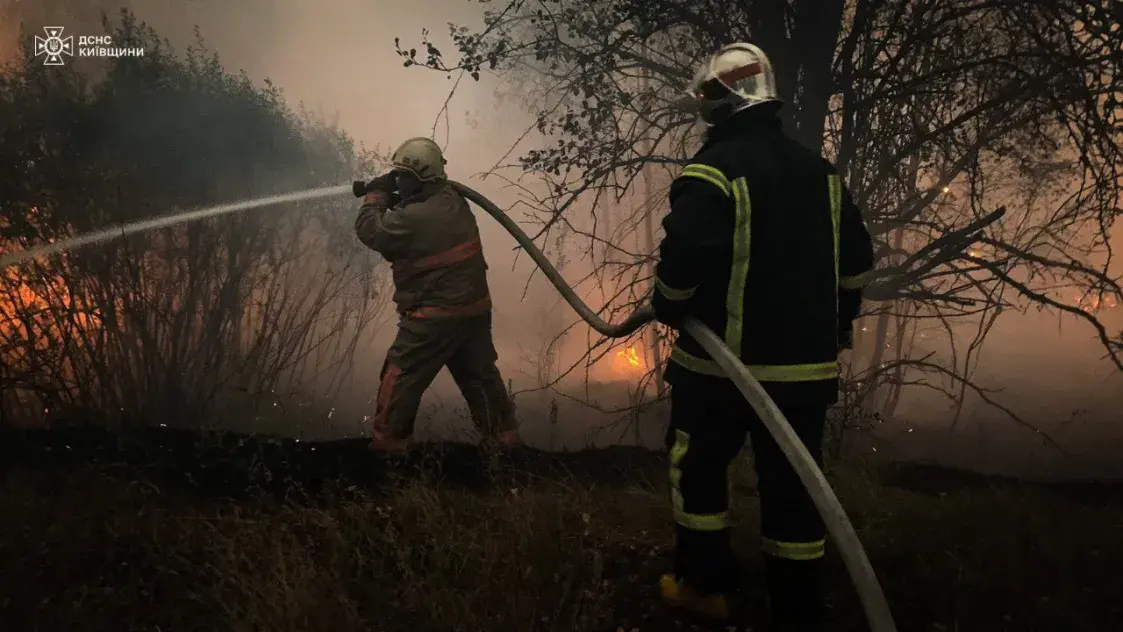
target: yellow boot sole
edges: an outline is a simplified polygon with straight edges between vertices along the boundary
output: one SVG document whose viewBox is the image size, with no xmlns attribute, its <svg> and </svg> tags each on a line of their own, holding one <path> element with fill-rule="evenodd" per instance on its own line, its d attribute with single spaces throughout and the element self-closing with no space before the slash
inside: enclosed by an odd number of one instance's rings
<svg viewBox="0 0 1123 632">
<path fill-rule="evenodd" d="M 677 580 L 673 574 L 665 574 L 660 579 L 659 586 L 661 597 L 667 604 L 707 618 L 724 621 L 730 619 L 732 612 L 732 600 L 730 596 L 722 594 L 704 595 L 688 585 Z"/>
</svg>

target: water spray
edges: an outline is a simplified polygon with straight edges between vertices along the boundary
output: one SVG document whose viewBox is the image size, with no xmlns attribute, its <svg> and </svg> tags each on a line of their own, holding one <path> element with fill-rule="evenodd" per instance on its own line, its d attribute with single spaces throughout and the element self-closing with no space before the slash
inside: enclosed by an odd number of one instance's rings
<svg viewBox="0 0 1123 632">
<path fill-rule="evenodd" d="M 838 549 L 858 593 L 872 632 L 896 632 L 896 627 L 880 584 L 854 528 L 825 476 L 780 410 L 739 359 L 714 332 L 692 317 L 685 322 L 685 328 L 703 347 L 734 382 L 777 442 L 810 494 Z M 360 181 L 352 184 L 315 189 L 212 207 L 144 221 L 104 230 L 0 256 L 0 270 L 26 261 L 112 240 L 132 234 L 217 216 L 291 202 L 333 197 L 349 193 L 358 198 L 365 194 L 368 185 Z M 483 195 L 460 183 L 449 182 L 457 192 L 484 210 L 503 226 L 525 250 L 567 302 L 593 329 L 605 336 L 616 338 L 630 335 L 653 320 L 654 315 L 649 305 L 641 308 L 619 324 L 608 323 L 583 302 L 543 253 L 515 222 Z"/>
<path fill-rule="evenodd" d="M 308 190 L 260 198 L 205 208 L 123 225 L 117 228 L 105 229 L 55 242 L 41 245 L 17 252 L 0 255 L 0 269 L 4 269 L 29 260 L 38 259 L 83 247 L 107 242 L 133 234 L 218 216 L 286 203 L 340 196 L 352 191 L 352 187 L 342 185 Z"/>
</svg>

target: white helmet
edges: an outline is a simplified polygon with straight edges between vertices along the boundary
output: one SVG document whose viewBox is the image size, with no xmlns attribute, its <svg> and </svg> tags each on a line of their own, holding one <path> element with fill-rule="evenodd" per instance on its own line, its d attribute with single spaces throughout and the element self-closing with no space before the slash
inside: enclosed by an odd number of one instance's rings
<svg viewBox="0 0 1123 632">
<path fill-rule="evenodd" d="M 409 171 L 422 181 L 428 181 L 447 178 L 444 166 L 447 162 L 439 145 L 433 140 L 423 137 L 416 137 L 405 140 L 395 151 L 391 160 L 392 169 Z"/>
<path fill-rule="evenodd" d="M 733 114 L 760 104 L 770 102 L 781 102 L 778 96 L 772 66 L 764 52 L 757 46 L 743 42 L 726 45 L 701 64 L 687 89 L 687 93 L 694 98 L 699 108 L 702 119 L 709 125 L 717 124 Z"/>
</svg>

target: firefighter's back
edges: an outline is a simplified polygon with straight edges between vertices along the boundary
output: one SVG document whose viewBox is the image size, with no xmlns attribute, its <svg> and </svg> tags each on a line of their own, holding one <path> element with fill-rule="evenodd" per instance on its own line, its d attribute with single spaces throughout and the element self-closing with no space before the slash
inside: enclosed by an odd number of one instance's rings
<svg viewBox="0 0 1123 632">
<path fill-rule="evenodd" d="M 820 157 L 778 130 L 774 133 L 754 138 L 735 138 L 732 149 L 736 155 L 745 157 L 750 203 L 750 235 L 751 253 L 745 287 L 744 334 L 742 357 L 747 364 L 770 366 L 800 366 L 834 362 L 837 357 L 837 283 L 835 273 L 836 230 L 832 218 L 829 182 L 830 166 Z"/>
<path fill-rule="evenodd" d="M 395 301 L 402 315 L 414 318 L 435 318 L 479 315 L 491 310 L 486 272 L 487 268 L 477 223 L 467 201 L 445 181 L 428 184 L 418 196 L 402 203 L 400 209 L 388 211 L 409 213 L 414 233 L 409 245 L 409 250 L 391 263 L 395 286 Z"/>
<path fill-rule="evenodd" d="M 829 177 L 835 169 L 826 161 L 783 133 L 778 120 L 759 114 L 744 113 L 740 123 L 730 122 L 721 136 L 706 144 L 692 162 L 718 169 L 730 184 L 734 210 L 729 219 L 730 249 L 710 258 L 713 271 L 698 290 L 701 319 L 727 341 L 762 382 L 822 382 L 830 388 L 837 376 L 837 285 L 835 269 L 836 231 L 832 217 Z M 684 335 L 681 346 L 688 354 L 710 359 L 695 341 Z"/>
</svg>

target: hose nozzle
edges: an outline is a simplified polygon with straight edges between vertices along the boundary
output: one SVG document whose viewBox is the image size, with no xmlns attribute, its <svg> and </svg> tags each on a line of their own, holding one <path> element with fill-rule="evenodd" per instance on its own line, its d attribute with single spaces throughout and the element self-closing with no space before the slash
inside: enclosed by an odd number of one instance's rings
<svg viewBox="0 0 1123 632">
<path fill-rule="evenodd" d="M 352 191 L 353 195 L 357 198 L 361 198 L 368 193 L 368 183 L 362 180 L 358 180 L 352 182 Z"/>
</svg>

